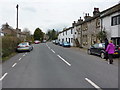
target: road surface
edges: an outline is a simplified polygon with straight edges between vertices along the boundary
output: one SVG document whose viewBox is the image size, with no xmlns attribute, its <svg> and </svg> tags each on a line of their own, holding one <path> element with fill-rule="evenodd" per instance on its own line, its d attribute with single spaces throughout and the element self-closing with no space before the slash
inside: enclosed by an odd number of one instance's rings
<svg viewBox="0 0 120 90">
<path fill-rule="evenodd" d="M 107 62 L 99 57 L 90 55 L 88 55 L 84 52 L 82 52 L 79 50 L 72 48 L 64 48 L 60 46 L 55 45 L 51 43 L 41 43 L 39 44 L 35 44 L 34 47 L 33 51 L 29 52 L 20 53 L 13 57 L 9 60 L 7 62 L 3 63 L 2 69 L 3 71 L 2 76 L 0 79 L 2 82 L 3 88 L 102 88 L 118 88 L 118 66 L 115 61 L 113 65 L 107 64 Z"/>
</svg>

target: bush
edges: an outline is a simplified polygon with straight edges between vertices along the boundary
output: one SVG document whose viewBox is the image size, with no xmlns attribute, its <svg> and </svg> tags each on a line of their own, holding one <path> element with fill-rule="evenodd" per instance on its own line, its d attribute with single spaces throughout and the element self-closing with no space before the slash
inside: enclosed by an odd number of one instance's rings
<svg viewBox="0 0 120 90">
<path fill-rule="evenodd" d="M 20 43 L 21 42 L 20 39 L 16 38 L 18 37 L 10 36 L 4 36 L 6 37 L 2 37 L 2 57 L 6 57 L 10 55 L 11 54 L 16 51 L 16 48 L 19 42 Z"/>
</svg>

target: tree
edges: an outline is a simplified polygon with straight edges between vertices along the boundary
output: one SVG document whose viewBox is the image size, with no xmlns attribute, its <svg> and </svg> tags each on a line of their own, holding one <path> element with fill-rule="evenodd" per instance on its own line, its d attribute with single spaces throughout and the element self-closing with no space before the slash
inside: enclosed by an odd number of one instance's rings
<svg viewBox="0 0 120 90">
<path fill-rule="evenodd" d="M 49 37 L 48 41 L 49 40 L 53 40 L 57 39 L 58 33 L 58 31 L 57 31 L 53 29 L 54 30 L 48 30 L 47 34 Z"/>
<path fill-rule="evenodd" d="M 99 42 L 103 42 L 107 36 L 107 35 L 106 31 L 101 31 L 97 34 L 97 38 L 101 41 Z"/>
<path fill-rule="evenodd" d="M 24 34 L 26 34 L 26 39 L 27 41 L 31 41 L 32 40 L 32 36 L 30 30 L 28 28 L 24 28 L 23 31 Z"/>
<path fill-rule="evenodd" d="M 34 33 L 34 40 L 38 40 L 42 41 L 44 37 L 44 34 L 40 28 L 36 28 L 35 32 Z"/>
<path fill-rule="evenodd" d="M 29 35 L 31 35 L 31 33 L 29 29 L 28 28 L 24 28 L 23 31 L 25 33 Z"/>
</svg>

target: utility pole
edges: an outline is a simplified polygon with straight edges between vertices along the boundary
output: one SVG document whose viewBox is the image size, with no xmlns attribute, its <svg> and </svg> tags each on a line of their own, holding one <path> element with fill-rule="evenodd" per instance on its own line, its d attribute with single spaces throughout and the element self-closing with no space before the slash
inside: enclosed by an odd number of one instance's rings
<svg viewBox="0 0 120 90">
<path fill-rule="evenodd" d="M 18 6 L 19 8 L 18 3 L 16 7 L 17 9 L 17 25 L 16 29 L 18 29 Z"/>
</svg>

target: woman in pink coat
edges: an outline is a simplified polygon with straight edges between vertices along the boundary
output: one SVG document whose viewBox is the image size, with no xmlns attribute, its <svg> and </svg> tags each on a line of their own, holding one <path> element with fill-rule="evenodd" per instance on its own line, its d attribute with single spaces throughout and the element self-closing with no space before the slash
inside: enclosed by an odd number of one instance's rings
<svg viewBox="0 0 120 90">
<path fill-rule="evenodd" d="M 115 51 L 115 46 L 112 42 L 112 41 L 111 39 L 107 47 L 106 52 L 108 52 L 108 56 L 109 60 L 108 63 L 111 64 L 113 63 L 113 55 Z"/>
</svg>

